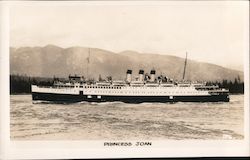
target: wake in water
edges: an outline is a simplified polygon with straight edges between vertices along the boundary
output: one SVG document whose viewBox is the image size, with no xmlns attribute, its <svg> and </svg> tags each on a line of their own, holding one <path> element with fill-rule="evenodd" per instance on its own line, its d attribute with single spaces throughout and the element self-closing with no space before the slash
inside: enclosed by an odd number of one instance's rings
<svg viewBox="0 0 250 160">
<path fill-rule="evenodd" d="M 43 101 L 36 101 L 33 104 L 30 95 L 16 95 L 11 97 L 11 126 L 11 139 L 28 140 L 92 140 L 98 140 L 102 139 L 113 140 L 140 139 L 160 140 L 169 139 L 179 140 L 192 139 L 208 139 L 212 140 L 219 139 L 244 139 L 244 127 L 243 123 L 244 117 L 244 97 L 241 95 L 232 95 L 230 103 L 212 103 L 214 102 L 206 103 L 179 102 L 174 104 L 168 103 L 145 103 L 135 104 L 119 102 L 103 102 L 99 103 L 93 102 L 85 102 L 58 104 L 58 103 Z"/>
<path fill-rule="evenodd" d="M 37 101 L 32 101 L 33 104 L 63 104 L 67 105 L 76 104 L 81 104 L 98 105 L 108 105 L 113 104 L 118 105 L 131 104 L 135 104 L 143 106 L 154 105 L 171 104 L 187 105 L 200 104 L 224 104 L 224 102 L 170 102 L 172 103 L 168 102 L 164 103 L 160 102 L 151 102 L 135 103 L 127 103 L 119 101 L 107 102 L 89 102 L 85 101 L 77 102 L 63 102 L 51 101 L 39 100 L 35 100 Z M 237 103 L 240 101 L 234 101 L 232 103 Z"/>
</svg>

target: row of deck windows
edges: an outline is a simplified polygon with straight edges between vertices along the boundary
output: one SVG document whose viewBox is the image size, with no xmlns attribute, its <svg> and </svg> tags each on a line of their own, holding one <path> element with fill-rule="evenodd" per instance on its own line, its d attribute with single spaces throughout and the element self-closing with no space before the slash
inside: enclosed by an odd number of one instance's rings
<svg viewBox="0 0 250 160">
<path fill-rule="evenodd" d="M 144 93 L 151 94 L 177 94 L 175 93 L 181 94 L 185 94 L 183 93 L 187 94 L 185 93 L 194 94 L 198 92 L 145 92 L 131 91 L 124 92 L 122 91 L 90 91 L 87 93 L 117 93 L 132 94 L 146 94 Z"/>
<path fill-rule="evenodd" d="M 121 89 L 125 87 L 111 86 L 84 86 L 84 88 L 95 88 L 110 89 Z M 132 87 L 134 86 L 128 88 L 135 89 L 150 88 L 157 88 L 162 89 L 167 87 L 151 87 L 147 86 L 139 87 Z M 187 89 L 188 88 L 189 90 L 190 87 L 170 87 L 173 88 L 177 88 L 183 90 Z M 83 86 L 80 86 L 80 88 L 83 88 Z"/>
<path fill-rule="evenodd" d="M 121 89 L 121 87 L 117 87 L 103 86 L 85 86 L 85 88 L 95 88 L 108 89 Z"/>
<path fill-rule="evenodd" d="M 74 86 L 57 86 L 55 87 L 62 88 L 74 88 Z"/>
<path fill-rule="evenodd" d="M 84 88 L 92 88 L 107 89 L 122 89 L 122 87 L 118 87 L 108 86 L 84 86 Z M 132 89 L 136 89 L 149 88 L 154 88 L 152 87 L 129 87 Z M 177 89 L 183 89 L 183 90 L 187 88 L 191 88 L 189 87 L 178 87 L 179 88 Z M 83 86 L 80 86 L 80 88 L 83 88 Z M 174 88 L 178 88 L 177 87 L 176 87 L 172 87 Z"/>
<path fill-rule="evenodd" d="M 115 86 L 117 87 L 113 86 L 84 86 L 84 88 L 91 88 L 106 89 L 122 89 L 122 87 L 119 87 Z M 155 88 L 153 87 L 147 87 L 143 86 L 145 87 L 131 87 L 131 89 L 135 89 L 148 88 Z M 57 86 L 59 88 L 74 88 L 74 86 Z M 178 87 L 178 89 L 186 89 L 186 87 Z M 75 86 L 77 88 L 83 88 L 83 86 Z M 198 89 L 201 90 L 207 90 L 205 89 Z M 164 86 L 163 88 L 165 88 Z M 173 88 L 175 88 L 174 86 Z M 188 86 L 187 88 L 189 88 Z"/>
</svg>

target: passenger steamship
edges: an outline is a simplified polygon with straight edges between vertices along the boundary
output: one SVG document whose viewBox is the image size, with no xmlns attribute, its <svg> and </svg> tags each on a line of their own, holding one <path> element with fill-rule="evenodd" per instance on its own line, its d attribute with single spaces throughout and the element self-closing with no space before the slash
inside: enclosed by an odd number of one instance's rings
<svg viewBox="0 0 250 160">
<path fill-rule="evenodd" d="M 144 74 L 144 70 L 139 70 L 139 76 L 135 81 L 132 77 L 132 70 L 128 69 L 126 73 L 126 80 L 113 81 L 112 79 L 93 82 L 87 81 L 79 76 L 69 76 L 69 80 L 66 82 L 58 81 L 54 81 L 54 86 L 42 86 L 32 85 L 32 98 L 35 102 L 35 100 L 47 101 L 60 102 L 68 102 L 68 103 L 85 101 L 90 102 L 106 102 L 119 101 L 127 103 L 159 102 L 217 102 L 221 101 L 225 102 L 229 102 L 229 91 L 223 88 L 213 85 L 206 85 L 206 83 L 189 82 L 185 81 L 178 82 L 165 76 L 160 76 L 156 77 L 156 72 L 154 69 L 150 71 L 150 74 Z M 184 79 L 187 60 L 186 58 L 184 69 L 183 79 Z"/>
</svg>

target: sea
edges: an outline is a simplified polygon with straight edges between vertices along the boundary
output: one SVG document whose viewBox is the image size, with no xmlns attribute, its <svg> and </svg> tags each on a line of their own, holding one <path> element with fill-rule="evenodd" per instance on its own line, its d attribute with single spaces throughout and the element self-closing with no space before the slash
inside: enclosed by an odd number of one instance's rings
<svg viewBox="0 0 250 160">
<path fill-rule="evenodd" d="M 244 95 L 230 95 L 230 102 L 192 103 L 180 102 L 182 103 L 152 103 L 130 104 L 119 102 L 115 102 L 93 103 L 85 102 L 69 104 L 57 104 L 46 102 L 32 102 L 32 95 L 10 95 L 10 132 L 11 140 L 136 140 L 140 139 L 155 140 L 187 140 L 192 139 L 205 140 L 244 139 Z"/>
</svg>

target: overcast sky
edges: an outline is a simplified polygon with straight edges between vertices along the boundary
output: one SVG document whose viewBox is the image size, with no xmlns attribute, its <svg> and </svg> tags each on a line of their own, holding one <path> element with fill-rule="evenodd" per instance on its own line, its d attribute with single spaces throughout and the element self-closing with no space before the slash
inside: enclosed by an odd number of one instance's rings
<svg viewBox="0 0 250 160">
<path fill-rule="evenodd" d="M 184 57 L 187 50 L 189 58 L 200 61 L 208 62 L 239 70 L 243 70 L 243 63 L 244 53 L 248 54 L 248 38 L 249 34 L 248 17 L 248 2 L 225 2 L 221 1 L 189 2 L 185 1 L 183 2 L 164 2 L 156 3 L 140 2 L 136 4 L 132 2 L 124 3 L 96 3 L 66 3 L 66 6 L 59 3 L 53 3 L 53 5 L 46 3 L 42 5 L 29 5 L 23 4 L 10 7 L 10 44 L 12 47 L 31 46 L 44 46 L 48 44 L 52 44 L 64 47 L 78 46 L 100 48 L 116 52 L 120 52 L 126 50 L 134 50 L 140 52 L 165 54 L 169 54 Z"/>
</svg>

